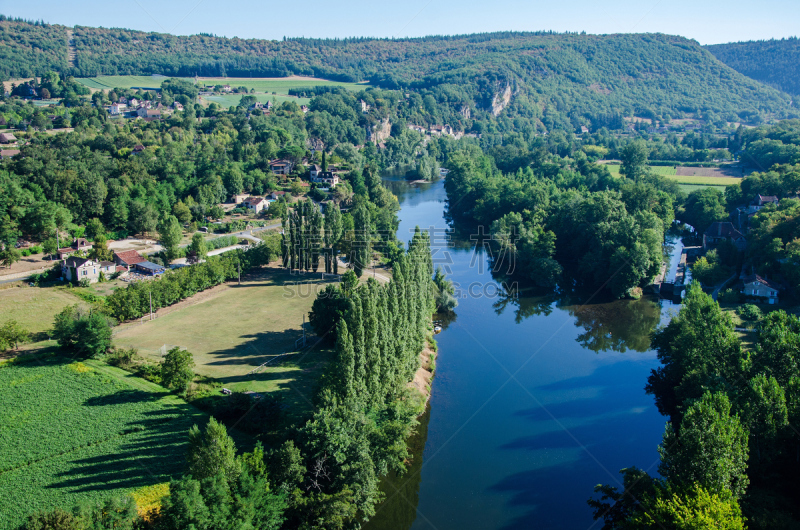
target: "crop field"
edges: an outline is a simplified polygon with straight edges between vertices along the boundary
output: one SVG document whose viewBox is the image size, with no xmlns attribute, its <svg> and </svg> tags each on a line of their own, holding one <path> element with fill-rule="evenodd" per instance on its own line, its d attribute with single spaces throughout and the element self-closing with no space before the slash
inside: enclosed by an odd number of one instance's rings
<svg viewBox="0 0 800 530">
<path fill-rule="evenodd" d="M 236 87 L 244 86 L 257 92 L 270 94 L 274 92 L 278 95 L 287 95 L 289 90 L 293 88 L 305 88 L 317 86 L 341 86 L 348 90 L 357 91 L 369 87 L 367 83 L 348 83 L 314 78 L 298 77 L 289 77 L 285 78 L 199 78 L 199 82 L 205 85 L 227 84 Z M 87 87 L 95 89 L 130 88 L 136 87 L 151 88 L 159 88 L 166 77 L 156 76 L 99 76 L 91 78 L 77 78 L 76 80 Z M 195 78 L 184 78 L 193 81 Z"/>
<path fill-rule="evenodd" d="M 313 346 L 318 340 L 308 324 L 308 314 L 318 291 L 328 283 L 321 280 L 319 273 L 294 275 L 277 268 L 243 278 L 242 285 L 225 284 L 199 294 L 183 302 L 184 306 L 148 322 L 122 325 L 113 338 L 117 346 L 138 348 L 140 354 L 155 361 L 160 360 L 160 347 L 182 346 L 193 354 L 197 373 L 215 378 L 227 388 L 237 391 L 277 392 L 284 397 L 291 410 L 306 409 L 318 377 L 330 357 L 330 349 Z M 295 343 L 303 337 L 302 326 L 305 315 L 308 348 L 303 350 Z M 256 374 L 246 374 L 266 361 L 279 361 Z M 294 282 L 304 282 L 299 287 Z"/>
<path fill-rule="evenodd" d="M 186 432 L 194 423 L 205 424 L 205 415 L 160 387 L 97 361 L 76 362 L 67 357 L 43 353 L 28 356 L 0 365 L 0 472 L 0 530 L 16 528 L 27 514 L 60 506 L 67 509 L 79 503 L 95 502 L 167 481 L 183 472 Z"/>
</svg>

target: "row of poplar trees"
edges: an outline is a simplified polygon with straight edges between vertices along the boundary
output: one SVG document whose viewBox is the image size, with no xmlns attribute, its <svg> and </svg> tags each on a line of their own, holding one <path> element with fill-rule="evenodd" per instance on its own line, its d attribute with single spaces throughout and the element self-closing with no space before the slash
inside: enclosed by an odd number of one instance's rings
<svg viewBox="0 0 800 530">
<path fill-rule="evenodd" d="M 326 207 L 326 213 L 323 217 L 318 206 L 308 199 L 289 211 L 282 221 L 283 231 L 281 246 L 284 267 L 293 271 L 318 271 L 321 257 L 323 261 L 326 273 L 338 274 L 338 260 L 336 259 L 341 241 L 346 236 L 344 226 L 342 213 L 338 205 L 332 202 Z M 357 276 L 361 276 L 364 268 L 368 266 L 372 252 L 372 230 L 369 210 L 363 202 L 357 201 L 352 213 L 353 227 L 349 245 L 351 252 L 348 258 L 352 263 Z"/>
<path fill-rule="evenodd" d="M 352 303 L 344 316 L 337 324 L 336 361 L 335 365 L 337 374 L 332 385 L 343 401 L 354 400 L 380 405 L 396 397 L 401 388 L 413 378 L 419 364 L 419 354 L 423 347 L 430 327 L 431 315 L 435 311 L 434 290 L 432 279 L 433 271 L 429 234 L 417 229 L 407 251 L 397 260 L 392 269 L 393 281 L 383 285 L 373 280 L 347 294 Z"/>
</svg>

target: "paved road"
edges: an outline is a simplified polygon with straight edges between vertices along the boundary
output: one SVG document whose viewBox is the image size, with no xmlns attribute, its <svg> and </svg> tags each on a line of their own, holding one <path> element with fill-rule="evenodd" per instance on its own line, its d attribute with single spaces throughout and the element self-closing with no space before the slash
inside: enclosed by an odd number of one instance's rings
<svg viewBox="0 0 800 530">
<path fill-rule="evenodd" d="M 736 274 L 732 275 L 732 276 L 716 286 L 712 292 L 711 296 L 714 301 L 716 301 L 720 290 L 731 281 L 736 278 Z"/>
</svg>

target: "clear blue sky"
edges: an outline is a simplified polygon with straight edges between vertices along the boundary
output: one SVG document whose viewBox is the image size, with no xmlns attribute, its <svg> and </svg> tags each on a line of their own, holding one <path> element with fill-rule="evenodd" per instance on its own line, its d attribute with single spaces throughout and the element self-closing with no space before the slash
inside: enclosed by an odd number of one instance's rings
<svg viewBox="0 0 800 530">
<path fill-rule="evenodd" d="M 380 37 L 396 37 L 485 32 L 508 30 L 526 31 L 543 30 L 607 33 L 657 32 L 682 35 L 705 44 L 796 36 L 800 31 L 800 0 L 532 0 L 501 0 L 487 1 L 465 0 L 408 0 L 386 3 L 365 0 L 345 1 L 316 0 L 269 2 L 245 0 L 136 0 L 115 3 L 107 0 L 82 0 L 78 2 L 66 2 L 62 0 L 0 0 L 0 13 L 59 24 L 130 28 L 139 30 L 165 32 L 185 35 L 205 32 L 229 37 L 279 39 L 285 36 L 328 37 L 367 36 Z"/>
</svg>

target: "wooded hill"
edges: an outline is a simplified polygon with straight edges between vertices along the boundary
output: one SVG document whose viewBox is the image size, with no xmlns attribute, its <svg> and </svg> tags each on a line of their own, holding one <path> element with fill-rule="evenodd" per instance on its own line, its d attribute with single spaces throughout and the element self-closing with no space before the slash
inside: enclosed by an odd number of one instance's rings
<svg viewBox="0 0 800 530">
<path fill-rule="evenodd" d="M 516 107 L 518 117 L 538 119 L 544 129 L 585 126 L 619 128 L 623 125 L 621 117 L 635 115 L 658 119 L 691 115 L 731 121 L 757 122 L 764 117 L 787 117 L 793 110 L 786 95 L 742 75 L 722 63 L 693 40 L 660 34 L 606 35 L 539 33 L 499 33 L 408 39 L 287 39 L 280 41 L 215 37 L 210 35 L 179 36 L 122 29 L 75 27 L 73 33 L 75 56 L 74 67 L 67 66 L 67 27 L 5 19 L 0 22 L 0 76 L 27 77 L 51 69 L 76 76 L 161 74 L 169 76 L 272 76 L 305 75 L 345 81 L 369 80 L 380 87 L 433 91 L 434 103 L 444 104 L 467 119 L 476 112 L 496 115 L 506 107 Z"/>
<path fill-rule="evenodd" d="M 753 79 L 772 86 L 793 95 L 800 95 L 800 39 L 794 38 L 740 42 L 714 45 L 705 47 L 718 59 L 737 71 Z"/>
</svg>

